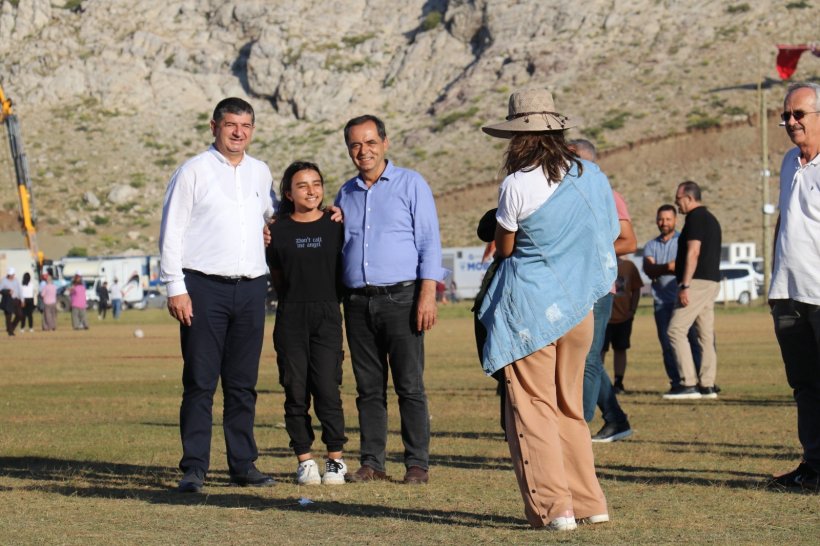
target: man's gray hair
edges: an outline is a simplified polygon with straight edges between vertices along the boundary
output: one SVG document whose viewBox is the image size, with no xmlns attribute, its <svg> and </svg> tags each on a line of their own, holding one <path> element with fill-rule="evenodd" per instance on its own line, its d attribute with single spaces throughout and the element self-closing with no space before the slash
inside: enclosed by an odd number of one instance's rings
<svg viewBox="0 0 820 546">
<path fill-rule="evenodd" d="M 787 92 L 785 97 L 784 102 L 793 91 L 804 88 L 812 89 L 815 94 L 815 111 L 820 111 L 820 84 L 812 82 L 797 82 L 792 84 L 787 88 Z"/>
<path fill-rule="evenodd" d="M 570 147 L 575 149 L 576 155 L 580 155 L 581 151 L 586 152 L 587 156 L 593 160 L 597 160 L 597 151 L 595 145 L 590 141 L 586 139 L 575 139 L 569 141 L 568 144 Z"/>
</svg>

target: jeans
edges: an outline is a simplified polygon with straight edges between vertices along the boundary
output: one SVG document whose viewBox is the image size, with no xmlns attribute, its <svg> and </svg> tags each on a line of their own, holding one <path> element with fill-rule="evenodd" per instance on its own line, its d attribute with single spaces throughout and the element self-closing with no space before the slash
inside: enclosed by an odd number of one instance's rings
<svg viewBox="0 0 820 546">
<path fill-rule="evenodd" d="M 122 309 L 122 299 L 111 299 L 112 309 L 112 314 L 114 319 L 119 319 Z"/>
<path fill-rule="evenodd" d="M 788 382 L 792 389 L 797 408 L 797 419 L 798 437 L 804 450 L 803 459 L 807 465 L 820 473 L 820 306 L 789 300 L 772 300 L 772 311 L 775 333 L 780 347 Z"/>
<path fill-rule="evenodd" d="M 675 303 L 662 303 L 654 302 L 654 314 L 658 337 L 662 350 L 664 366 L 672 388 L 679 386 L 681 381 L 676 358 L 669 339 L 668 328 L 675 307 Z M 688 333 L 688 339 L 691 348 L 696 370 L 700 371 L 702 356 L 697 336 L 697 332 L 693 326 Z"/>
<path fill-rule="evenodd" d="M 429 463 L 429 451 L 430 431 L 427 399 L 423 381 L 424 361 L 424 337 L 416 328 L 416 287 L 412 285 L 391 294 L 371 296 L 348 294 L 344 301 L 344 314 L 347 337 L 357 389 L 357 404 L 361 438 L 360 463 L 379 471 L 385 471 L 387 432 L 387 398 L 388 368 L 391 372 L 399 407 L 405 467 L 418 466 L 427 470 Z"/>
<path fill-rule="evenodd" d="M 593 309 L 594 323 L 594 330 L 592 344 L 585 360 L 583 394 L 584 418 L 588 423 L 593 419 L 596 405 L 601 409 L 603 419 L 607 423 L 623 423 L 627 421 L 627 417 L 618 404 L 610 378 L 604 369 L 601 353 L 605 337 L 606 327 L 610 317 L 613 301 L 613 294 L 608 293 L 595 302 Z"/>
</svg>

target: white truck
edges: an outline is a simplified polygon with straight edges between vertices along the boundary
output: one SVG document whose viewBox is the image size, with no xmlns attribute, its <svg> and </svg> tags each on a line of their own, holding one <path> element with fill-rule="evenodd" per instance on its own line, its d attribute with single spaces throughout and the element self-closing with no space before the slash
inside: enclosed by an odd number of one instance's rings
<svg viewBox="0 0 820 546">
<path fill-rule="evenodd" d="M 104 282 L 108 282 L 109 290 L 116 277 L 122 290 L 124 306 L 128 308 L 141 308 L 144 304 L 144 291 L 148 286 L 149 280 L 148 263 L 148 256 L 115 256 L 111 257 L 65 257 L 62 261 L 63 278 L 70 282 L 73 277 L 78 274 L 82 277 L 86 286 L 86 296 L 88 308 L 96 308 L 98 301 L 97 288 Z M 60 299 L 65 306 L 67 293 Z"/>
<path fill-rule="evenodd" d="M 28 272 L 36 286 L 39 281 L 36 272 L 36 264 L 29 249 L 0 249 L 0 275 L 5 276 L 8 268 L 13 267 L 16 271 L 16 277 L 18 281 L 22 282 L 23 275 Z"/>
<path fill-rule="evenodd" d="M 459 299 L 471 299 L 475 298 L 481 286 L 481 282 L 492 260 L 492 256 L 486 261 L 482 261 L 485 249 L 483 245 L 473 247 L 442 248 L 442 266 L 452 272 L 444 282 L 449 293 L 453 282 L 455 295 Z"/>
</svg>

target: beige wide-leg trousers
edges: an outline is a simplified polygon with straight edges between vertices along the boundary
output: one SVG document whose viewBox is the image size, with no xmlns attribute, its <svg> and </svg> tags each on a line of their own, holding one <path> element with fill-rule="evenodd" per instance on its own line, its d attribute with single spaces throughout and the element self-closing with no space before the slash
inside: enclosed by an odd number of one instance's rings
<svg viewBox="0 0 820 546">
<path fill-rule="evenodd" d="M 590 433 L 583 414 L 583 383 L 584 363 L 593 337 L 593 318 L 591 312 L 581 323 L 554 343 L 504 368 L 507 394 L 506 403 L 506 431 L 515 472 L 524 502 L 526 518 L 533 527 L 540 527 L 571 510 L 577 519 L 607 513 L 606 499 L 596 476 Z"/>
</svg>

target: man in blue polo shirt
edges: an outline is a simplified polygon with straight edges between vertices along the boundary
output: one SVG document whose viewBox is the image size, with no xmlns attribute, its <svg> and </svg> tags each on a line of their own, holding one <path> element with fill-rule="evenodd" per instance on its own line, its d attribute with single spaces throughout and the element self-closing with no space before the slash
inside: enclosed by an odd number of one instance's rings
<svg viewBox="0 0 820 546">
<path fill-rule="evenodd" d="M 656 223 L 660 233 L 657 237 L 647 242 L 643 250 L 643 270 L 650 279 L 654 301 L 654 315 L 665 368 L 672 389 L 679 388 L 681 381 L 676 358 L 669 339 L 668 328 L 674 309 L 678 291 L 675 275 L 675 263 L 678 247 L 679 232 L 675 230 L 677 217 L 675 207 L 669 203 L 657 208 Z M 700 370 L 701 353 L 695 330 L 691 327 L 688 336 L 696 370 Z"/>
<path fill-rule="evenodd" d="M 346 330 L 357 387 L 357 402 L 361 440 L 360 469 L 348 478 L 355 482 L 389 479 L 384 469 L 387 435 L 387 374 L 390 367 L 399 405 L 406 472 L 403 481 L 409 484 L 427 483 L 428 479 L 430 429 L 426 395 L 423 382 L 424 356 L 423 334 L 435 325 L 437 317 L 435 295 L 436 283 L 444 279 L 446 271 L 442 266 L 439 226 L 432 191 L 419 173 L 396 166 L 385 158 L 389 145 L 384 123 L 374 115 L 365 115 L 350 120 L 343 129 L 347 150 L 359 173 L 343 185 L 334 202 L 344 213 L 343 283 L 347 290 L 343 301 Z"/>
</svg>

